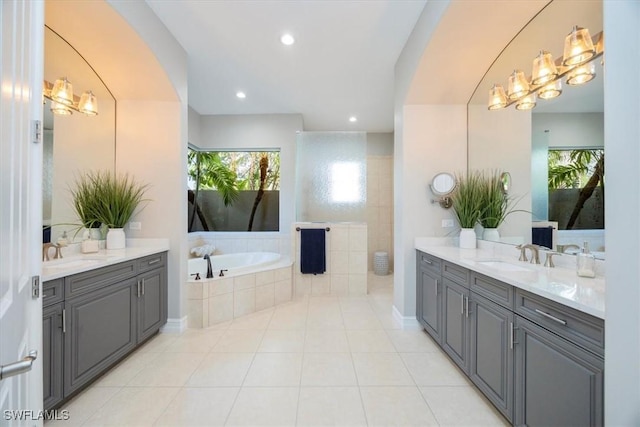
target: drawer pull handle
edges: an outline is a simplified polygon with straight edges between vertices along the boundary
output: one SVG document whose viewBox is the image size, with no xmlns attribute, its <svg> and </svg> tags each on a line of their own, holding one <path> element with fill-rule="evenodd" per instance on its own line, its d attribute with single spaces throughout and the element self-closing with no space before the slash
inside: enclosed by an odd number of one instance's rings
<svg viewBox="0 0 640 427">
<path fill-rule="evenodd" d="M 461 294 L 461 314 L 464 315 L 465 313 L 465 299 L 464 294 Z"/>
<path fill-rule="evenodd" d="M 148 265 L 152 265 L 157 263 L 161 261 L 161 259 L 159 258 L 148 262 Z"/>
<path fill-rule="evenodd" d="M 434 288 L 436 296 L 438 293 L 438 279 L 436 279 L 434 283 Z"/>
<path fill-rule="evenodd" d="M 43 299 L 49 297 L 49 295 L 47 294 L 43 294 Z"/>
<path fill-rule="evenodd" d="M 428 264 L 431 265 L 433 264 L 433 262 L 425 258 L 423 258 L 423 261 Z"/>
<path fill-rule="evenodd" d="M 512 351 L 513 350 L 515 341 L 515 330 L 513 322 L 510 322 L 509 325 L 509 347 Z"/>
<path fill-rule="evenodd" d="M 538 309 L 535 309 L 535 312 L 556 322 L 566 326 L 567 324 L 568 323 L 564 320 L 558 318 L 545 312 Z"/>
<path fill-rule="evenodd" d="M 63 309 L 62 312 L 62 330 L 63 334 L 66 333 L 66 309 Z"/>
</svg>

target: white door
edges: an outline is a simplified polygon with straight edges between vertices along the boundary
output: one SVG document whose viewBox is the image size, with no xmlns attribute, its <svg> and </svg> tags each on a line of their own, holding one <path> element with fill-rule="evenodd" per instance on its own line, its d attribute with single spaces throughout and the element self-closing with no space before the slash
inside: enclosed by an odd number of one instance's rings
<svg viewBox="0 0 640 427">
<path fill-rule="evenodd" d="M 42 119 L 42 94 L 44 1 L 0 0 L 0 79 L 1 89 L 0 122 L 0 358 L 3 374 L 0 383 L 0 426 L 27 426 L 42 425 L 42 317 L 41 299 L 32 295 L 32 277 L 41 274 L 41 210 L 42 144 L 37 142 L 34 121 Z M 31 364 L 31 370 L 20 375 L 7 376 L 10 369 L 26 365 Z M 38 351 L 38 356 L 32 364 L 26 359 L 32 351 Z M 22 365 L 11 365 L 22 360 Z"/>
</svg>

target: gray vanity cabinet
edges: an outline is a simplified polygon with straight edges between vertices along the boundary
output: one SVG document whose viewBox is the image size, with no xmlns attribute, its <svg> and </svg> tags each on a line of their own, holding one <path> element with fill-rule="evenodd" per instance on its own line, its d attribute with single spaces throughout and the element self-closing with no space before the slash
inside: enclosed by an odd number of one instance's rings
<svg viewBox="0 0 640 427">
<path fill-rule="evenodd" d="M 59 303 L 43 307 L 43 372 L 44 376 L 43 386 L 44 408 L 50 408 L 63 400 L 63 381 L 62 377 L 63 367 L 63 341 L 64 337 L 62 329 L 63 303 Z M 46 296 L 46 286 L 42 289 Z"/>
<path fill-rule="evenodd" d="M 65 343 L 64 387 L 65 396 L 70 394 L 87 383 L 134 348 L 136 344 L 137 281 L 134 277 L 68 300 L 65 304 L 67 327 Z"/>
<path fill-rule="evenodd" d="M 469 364 L 469 293 L 469 289 L 446 278 L 443 278 L 443 316 L 442 339 L 442 348 L 461 369 L 468 374 Z"/>
<path fill-rule="evenodd" d="M 603 399 L 604 361 L 593 354 L 526 319 L 516 316 L 516 356 L 515 387 L 516 409 L 515 420 L 517 425 L 538 426 L 603 426 Z"/>
<path fill-rule="evenodd" d="M 417 279 L 417 318 L 426 330 L 437 342 L 441 342 L 441 309 L 442 305 L 441 276 L 441 261 L 437 258 L 418 252 L 417 259 L 418 270 Z"/>
<path fill-rule="evenodd" d="M 513 421 L 514 395 L 514 370 L 513 347 L 511 332 L 513 328 L 514 316 L 513 312 L 479 295 L 472 293 L 470 308 L 471 327 L 470 361 L 469 376 L 472 381 L 494 405 L 509 421 Z"/>
<path fill-rule="evenodd" d="M 165 290 L 167 289 L 166 282 L 167 278 L 165 270 L 161 267 L 138 276 L 136 284 L 137 306 L 138 319 L 137 322 L 137 342 L 141 342 L 157 332 L 160 327 L 166 322 L 166 297 Z"/>
</svg>

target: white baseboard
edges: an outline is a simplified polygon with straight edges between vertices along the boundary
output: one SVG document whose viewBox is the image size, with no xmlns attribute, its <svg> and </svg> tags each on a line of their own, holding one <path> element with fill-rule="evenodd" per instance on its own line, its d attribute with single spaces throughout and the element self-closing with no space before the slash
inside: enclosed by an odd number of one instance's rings
<svg viewBox="0 0 640 427">
<path fill-rule="evenodd" d="M 396 307 L 394 304 L 392 307 L 392 313 L 393 317 L 396 321 L 402 325 L 402 329 L 421 329 L 422 325 L 418 321 L 415 315 L 413 316 L 403 316 Z"/>
<path fill-rule="evenodd" d="M 160 333 L 173 334 L 179 334 L 183 332 L 187 329 L 187 316 L 180 318 L 169 318 L 166 324 L 161 327 Z"/>
</svg>

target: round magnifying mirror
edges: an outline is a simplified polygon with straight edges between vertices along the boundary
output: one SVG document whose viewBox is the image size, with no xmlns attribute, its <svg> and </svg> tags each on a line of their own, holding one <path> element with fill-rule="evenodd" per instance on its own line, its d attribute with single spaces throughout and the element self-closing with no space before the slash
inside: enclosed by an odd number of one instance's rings
<svg viewBox="0 0 640 427">
<path fill-rule="evenodd" d="M 438 196 L 445 196 L 450 194 L 454 190 L 456 181 L 453 175 L 449 173 L 443 172 L 435 175 L 430 186 L 433 193 Z"/>
<path fill-rule="evenodd" d="M 509 172 L 503 172 L 500 176 L 500 180 L 501 180 L 504 193 L 507 193 L 511 185 L 511 176 Z"/>
</svg>

